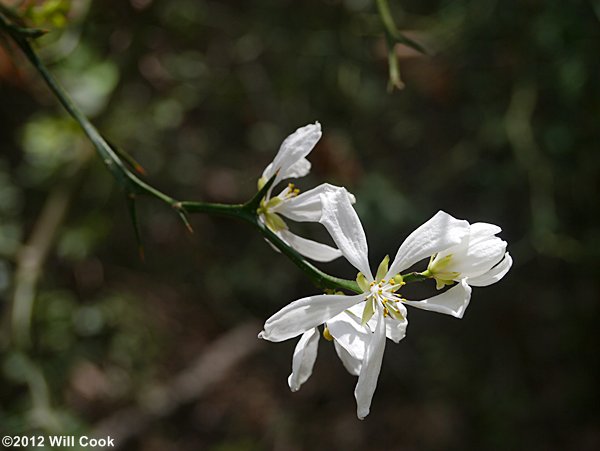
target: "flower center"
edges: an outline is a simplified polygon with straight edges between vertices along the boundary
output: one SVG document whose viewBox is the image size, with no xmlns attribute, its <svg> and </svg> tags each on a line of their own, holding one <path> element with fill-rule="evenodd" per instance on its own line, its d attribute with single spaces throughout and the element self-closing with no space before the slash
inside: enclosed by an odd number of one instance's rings
<svg viewBox="0 0 600 451">
<path fill-rule="evenodd" d="M 402 297 L 395 293 L 400 289 L 404 282 L 398 283 L 393 279 L 388 280 L 382 279 L 383 280 L 371 282 L 369 289 L 369 295 L 366 301 L 365 308 L 363 315 L 363 322 L 367 322 L 375 311 L 375 303 L 379 303 L 383 306 L 384 317 L 390 316 L 401 321 L 404 318 L 397 304 L 402 301 Z M 368 319 L 365 318 L 366 315 Z"/>
<path fill-rule="evenodd" d="M 376 280 L 369 283 L 366 278 L 362 273 L 358 274 L 356 280 L 359 286 L 367 296 L 361 321 L 364 326 L 373 316 L 379 302 L 383 309 L 384 317 L 389 316 L 402 321 L 404 317 L 398 303 L 402 302 L 403 298 L 396 293 L 405 283 L 401 275 L 399 274 L 387 280 L 383 278 L 387 274 L 388 270 L 389 256 L 386 256 L 379 266 L 376 277 Z"/>
<path fill-rule="evenodd" d="M 442 257 L 438 254 L 434 254 L 431 258 L 427 270 L 422 274 L 428 277 L 433 277 L 436 281 L 436 287 L 438 290 L 447 285 L 452 285 L 460 277 L 460 273 L 452 270 L 453 254 L 449 254 Z"/>
<path fill-rule="evenodd" d="M 299 189 L 295 188 L 294 184 L 290 183 L 288 185 L 279 195 L 269 199 L 267 195 L 261 200 L 259 208 L 257 209 L 257 213 L 262 219 L 269 229 L 275 232 L 288 229 L 287 225 L 280 215 L 274 211 L 278 206 L 296 196 L 300 193 Z"/>
</svg>

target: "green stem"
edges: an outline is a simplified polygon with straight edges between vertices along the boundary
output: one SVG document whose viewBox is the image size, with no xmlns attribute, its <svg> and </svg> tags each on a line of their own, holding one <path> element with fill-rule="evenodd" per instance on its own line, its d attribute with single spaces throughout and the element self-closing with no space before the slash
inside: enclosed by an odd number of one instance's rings
<svg viewBox="0 0 600 451">
<path fill-rule="evenodd" d="M 426 276 L 425 272 L 421 273 L 416 272 L 412 272 L 405 275 L 403 275 L 403 281 L 406 283 L 421 282 L 431 277 L 427 275 Z"/>
<path fill-rule="evenodd" d="M 75 104 L 67 93 L 54 78 L 32 48 L 28 40 L 30 34 L 21 27 L 8 22 L 7 16 L 13 18 L 2 8 L 0 12 L 0 27 L 11 37 L 24 53 L 30 62 L 40 74 L 50 89 L 67 111 L 81 127 L 92 143 L 97 152 L 111 173 L 130 196 L 133 203 L 136 194 L 144 194 L 158 199 L 175 209 L 188 228 L 187 215 L 193 213 L 204 213 L 236 218 L 246 222 L 257 228 L 264 237 L 285 255 L 308 276 L 317 286 L 325 289 L 344 290 L 361 293 L 356 281 L 337 278 L 326 273 L 315 267 L 260 222 L 256 210 L 265 193 L 274 181 L 274 175 L 265 186 L 250 200 L 244 204 L 236 204 L 232 205 L 185 201 L 180 202 L 143 181 L 128 170 L 118 155 L 84 114 Z M 130 208 L 135 207 L 131 203 Z"/>
<path fill-rule="evenodd" d="M 356 282 L 351 280 L 343 279 L 332 276 L 320 270 L 310 263 L 296 251 L 288 245 L 272 231 L 265 226 L 257 217 L 255 209 L 252 209 L 254 202 L 252 200 L 246 204 L 228 205 L 230 204 L 213 204 L 197 202 L 180 202 L 174 206 L 184 209 L 188 213 L 203 213 L 212 214 L 239 219 L 248 223 L 259 230 L 264 237 L 287 257 L 300 269 L 319 287 L 325 289 L 339 289 L 352 291 L 357 293 L 361 292 Z"/>
<path fill-rule="evenodd" d="M 388 90 L 391 92 L 394 88 L 401 89 L 405 86 L 401 80 L 397 55 L 395 49 L 395 43 L 401 43 L 423 54 L 428 53 L 424 47 L 417 42 L 406 36 L 402 33 L 397 28 L 390 10 L 389 5 L 387 0 L 377 0 L 377 6 L 379 14 L 385 30 L 385 34 L 388 53 L 388 73 L 389 81 Z"/>
<path fill-rule="evenodd" d="M 243 204 L 229 204 L 207 203 L 191 201 L 181 201 L 183 202 L 178 202 L 173 205 L 176 209 L 181 209 L 188 213 L 199 213 L 212 214 L 221 216 L 237 218 L 248 222 L 252 222 L 255 215 L 253 215 L 247 210 Z"/>
<path fill-rule="evenodd" d="M 397 28 L 390 10 L 389 5 L 387 0 L 377 0 L 377 6 L 380 17 L 385 28 L 386 34 L 396 42 L 401 43 L 423 54 L 428 54 L 427 50 L 422 45 L 401 33 Z"/>
<path fill-rule="evenodd" d="M 355 292 L 356 293 L 363 293 L 356 282 L 352 280 L 343 279 L 332 276 L 320 270 L 310 263 L 296 251 L 280 239 L 277 235 L 256 219 L 254 224 L 262 234 L 268 240 L 310 277 L 317 286 L 324 289 L 341 289 Z"/>
<path fill-rule="evenodd" d="M 62 105 L 81 127 L 92 143 L 105 164 L 112 174 L 123 187 L 131 189 L 137 182 L 141 182 L 140 189 L 135 191 L 147 192 L 149 187 L 144 184 L 126 169 L 120 159 L 103 138 L 98 131 L 74 103 L 66 92 L 54 78 L 32 48 L 26 37 L 24 37 L 20 28 L 13 25 L 6 21 L 4 17 L 0 14 L 0 25 L 11 37 L 21 49 L 29 61 L 36 69 Z"/>
</svg>

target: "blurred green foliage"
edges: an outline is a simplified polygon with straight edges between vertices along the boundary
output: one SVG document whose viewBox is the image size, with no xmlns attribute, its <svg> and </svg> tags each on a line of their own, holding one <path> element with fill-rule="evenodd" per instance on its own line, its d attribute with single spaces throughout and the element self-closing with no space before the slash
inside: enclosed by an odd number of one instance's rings
<svg viewBox="0 0 600 451">
<path fill-rule="evenodd" d="M 597 203 L 600 179 L 599 129 L 600 7 L 593 1 L 408 0 L 390 3 L 397 25 L 433 50 L 434 56 L 424 59 L 397 47 L 405 90 L 388 95 L 385 43 L 374 3 L 364 0 L 234 2 L 178 0 L 115 0 L 100 2 L 39 1 L 28 13 L 34 25 L 53 28 L 39 46 L 54 73 L 104 134 L 143 164 L 152 183 L 180 199 L 239 202 L 253 195 L 257 179 L 287 133 L 319 119 L 325 135 L 310 157 L 314 171 L 298 183 L 303 190 L 323 181 L 344 185 L 355 194 L 374 262 L 395 251 L 403 238 L 440 208 L 458 217 L 500 224 L 516 264 L 503 282 L 476 292 L 463 321 L 412 310 L 407 338 L 399 346 L 388 345 L 371 417 L 358 423 L 352 396 L 354 383 L 323 340 L 313 378 L 295 395 L 285 385 L 294 343 L 273 345 L 238 368 L 210 394 L 160 421 L 125 449 L 350 449 L 468 449 L 591 450 L 600 448 L 597 344 L 598 340 L 600 231 Z M 200 216 L 192 218 L 195 234 L 189 237 L 173 212 L 149 200 L 138 207 L 147 261 L 140 262 L 124 199 L 100 161 L 82 164 L 91 147 L 23 60 L 8 64 L 19 52 L 0 53 L 2 152 L 0 158 L 0 289 L 2 317 L 0 433 L 11 434 L 55 431 L 62 434 L 85 432 L 117 410 L 145 398 L 145 389 L 157 381 L 168 381 L 208 347 L 214 338 L 251 318 L 264 319 L 286 303 L 315 291 L 299 271 L 242 224 Z M 34 293 L 31 347 L 19 348 L 11 340 L 11 302 L 23 253 L 51 196 L 68 196 L 68 210 L 48 239 L 52 244 Z M 342 261 L 324 265 L 331 272 L 352 279 L 352 269 Z M 305 232 L 327 240 L 320 227 L 308 224 Z M 411 288 L 415 295 L 432 292 L 427 286 Z"/>
</svg>

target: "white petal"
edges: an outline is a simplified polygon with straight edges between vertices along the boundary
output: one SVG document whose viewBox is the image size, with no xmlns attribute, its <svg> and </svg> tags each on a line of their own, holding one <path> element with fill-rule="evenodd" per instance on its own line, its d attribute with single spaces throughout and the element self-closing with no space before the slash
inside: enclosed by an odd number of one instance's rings
<svg viewBox="0 0 600 451">
<path fill-rule="evenodd" d="M 503 230 L 498 226 L 493 224 L 480 222 L 471 224 L 470 229 L 470 236 L 473 238 L 481 236 L 483 237 L 496 235 Z"/>
<path fill-rule="evenodd" d="M 312 373 L 318 350 L 319 332 L 317 328 L 313 328 L 304 333 L 296 345 L 293 356 L 292 365 L 292 372 L 288 378 L 288 384 L 292 392 L 298 391 L 302 385 L 308 380 Z"/>
<path fill-rule="evenodd" d="M 398 304 L 401 311 L 404 310 L 402 313 L 405 318 L 402 320 L 398 320 L 392 317 L 385 317 L 386 329 L 386 337 L 397 343 L 401 340 L 406 336 L 406 331 L 408 324 L 406 308 L 402 305 Z"/>
<path fill-rule="evenodd" d="M 368 247 L 365 234 L 359 218 L 354 209 L 348 196 L 338 190 L 327 190 L 321 195 L 322 207 L 322 216 L 320 222 L 325 226 L 345 258 L 371 282 L 373 279 L 368 260 Z"/>
<path fill-rule="evenodd" d="M 450 315 L 461 319 L 470 301 L 471 293 L 471 288 L 468 284 L 466 279 L 462 279 L 458 284 L 446 291 L 434 297 L 421 301 L 404 301 L 404 303 L 421 309 Z"/>
<path fill-rule="evenodd" d="M 445 212 L 439 211 L 429 220 L 419 227 L 407 237 L 400 247 L 393 261 L 385 278 L 389 278 L 408 268 L 418 262 L 461 242 L 461 240 L 469 231 L 469 223 L 464 220 L 458 220 Z"/>
<path fill-rule="evenodd" d="M 286 230 L 283 230 L 277 233 L 281 238 L 302 255 L 316 261 L 327 262 L 334 260 L 342 255 L 341 251 L 330 246 L 318 242 L 303 238 Z"/>
<path fill-rule="evenodd" d="M 337 295 L 319 295 L 303 298 L 295 301 L 287 305 L 272 316 L 265 322 L 264 329 L 259 335 L 260 338 L 275 342 L 280 342 L 299 335 L 310 329 L 318 326 L 324 323 L 346 309 L 364 300 L 366 296 L 363 294 L 351 296 Z"/>
<path fill-rule="evenodd" d="M 350 315 L 346 312 L 342 312 L 327 322 L 327 326 L 330 333 L 337 343 L 341 346 L 354 358 L 361 361 L 364 357 L 366 347 L 371 338 L 372 333 L 367 330 L 354 315 Z"/>
<path fill-rule="evenodd" d="M 362 365 L 362 361 L 356 358 L 349 354 L 347 350 L 336 341 L 334 341 L 334 346 L 337 354 L 345 368 L 349 373 L 355 376 L 359 376 Z"/>
<path fill-rule="evenodd" d="M 468 278 L 467 283 L 468 281 L 469 285 L 482 287 L 490 285 L 497 282 L 504 277 L 504 275 L 508 272 L 512 265 L 513 261 L 511 257 L 508 252 L 507 252 L 501 262 L 486 273 L 474 278 Z"/>
<path fill-rule="evenodd" d="M 462 252 L 458 252 L 452 257 L 452 261 L 447 270 L 457 272 L 464 277 L 475 277 L 488 272 L 491 268 L 502 260 L 507 246 L 506 242 L 497 237 L 493 236 L 474 240 L 469 239 L 467 248 Z"/>
<path fill-rule="evenodd" d="M 322 207 L 320 195 L 327 191 L 334 191 L 339 190 L 349 196 L 351 202 L 355 202 L 354 196 L 347 192 L 345 188 L 327 184 L 322 184 L 297 196 L 283 202 L 272 210 L 298 222 L 319 222 L 322 212 Z"/>
<path fill-rule="evenodd" d="M 385 323 L 383 315 L 382 308 L 377 308 L 377 326 L 367 347 L 359 377 L 355 390 L 355 396 L 357 403 L 357 415 L 359 419 L 363 419 L 369 414 L 372 398 L 377 385 L 378 378 L 380 371 L 386 342 L 385 333 Z"/>
<path fill-rule="evenodd" d="M 295 132 L 287 137 L 280 146 L 279 150 L 272 163 L 268 165 L 263 173 L 263 177 L 268 180 L 277 172 L 277 175 L 274 181 L 273 186 L 282 180 L 288 177 L 296 177 L 300 174 L 305 175 L 310 166 L 307 169 L 306 163 L 301 162 L 310 152 L 316 144 L 322 135 L 320 123 L 316 122 L 297 129 Z"/>
<path fill-rule="evenodd" d="M 302 158 L 296 162 L 283 173 L 281 178 L 282 180 L 292 178 L 298 178 L 306 176 L 310 172 L 311 164 L 306 158 Z"/>
</svg>

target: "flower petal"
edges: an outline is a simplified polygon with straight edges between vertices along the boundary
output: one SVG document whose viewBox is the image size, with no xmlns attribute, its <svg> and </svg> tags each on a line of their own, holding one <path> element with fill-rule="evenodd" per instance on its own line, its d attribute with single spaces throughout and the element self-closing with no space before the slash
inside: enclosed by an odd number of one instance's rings
<svg viewBox="0 0 600 451">
<path fill-rule="evenodd" d="M 360 319 L 345 312 L 344 311 L 327 322 L 327 327 L 331 335 L 339 345 L 345 349 L 353 358 L 362 361 L 364 357 L 366 346 L 370 340 L 372 333 L 368 331 L 365 327 L 360 324 Z"/>
<path fill-rule="evenodd" d="M 511 267 L 513 262 L 512 258 L 507 251 L 503 260 L 498 264 L 487 272 L 477 277 L 467 279 L 469 285 L 482 287 L 490 285 L 497 282 L 504 277 Z"/>
<path fill-rule="evenodd" d="M 322 212 L 322 207 L 320 195 L 327 191 L 334 191 L 338 190 L 349 196 L 351 203 L 355 203 L 355 198 L 345 188 L 332 185 L 326 183 L 318 186 L 297 196 L 283 202 L 272 210 L 298 222 L 319 222 Z"/>
<path fill-rule="evenodd" d="M 493 224 L 487 223 L 480 222 L 471 224 L 470 229 L 470 236 L 474 239 L 480 237 L 487 237 L 495 235 L 501 232 L 503 230 L 498 226 Z"/>
<path fill-rule="evenodd" d="M 307 159 L 303 157 L 287 169 L 285 173 L 282 174 L 282 179 L 294 178 L 298 178 L 306 176 L 310 171 L 311 167 L 311 163 Z"/>
<path fill-rule="evenodd" d="M 459 220 L 442 211 L 438 211 L 434 216 L 411 233 L 401 245 L 385 277 L 390 278 L 420 261 L 461 242 L 461 240 L 469 231 L 469 223 L 464 220 Z"/>
<path fill-rule="evenodd" d="M 398 303 L 397 306 L 400 310 L 404 318 L 403 320 L 398 320 L 392 317 L 385 317 L 386 331 L 386 337 L 397 343 L 403 339 L 406 335 L 406 331 L 408 324 L 406 308 L 402 304 Z"/>
<path fill-rule="evenodd" d="M 422 309 L 450 315 L 461 319 L 470 301 L 471 293 L 471 288 L 468 284 L 467 279 L 463 279 L 453 287 L 446 291 L 434 297 L 421 301 L 402 301 L 406 304 Z"/>
<path fill-rule="evenodd" d="M 507 243 L 496 236 L 489 237 L 481 239 L 469 239 L 466 248 L 462 245 L 452 257 L 451 263 L 449 267 L 453 271 L 457 272 L 465 277 L 476 277 L 486 273 L 501 261 L 506 251 Z M 448 253 L 452 253 L 452 249 L 448 249 Z"/>
<path fill-rule="evenodd" d="M 355 396 L 357 403 L 357 417 L 362 420 L 369 414 L 372 398 L 375 391 L 382 363 L 386 340 L 385 333 L 385 323 L 382 308 L 378 306 L 377 319 L 377 325 L 370 341 L 367 346 L 363 363 L 355 390 Z"/>
<path fill-rule="evenodd" d="M 299 128 L 292 134 L 287 137 L 280 146 L 279 150 L 272 163 L 267 166 L 263 173 L 263 177 L 268 180 L 277 172 L 273 185 L 274 186 L 285 178 L 301 176 L 306 174 L 310 168 L 303 160 L 310 152 L 322 136 L 320 123 L 316 122 L 315 124 L 309 124 L 303 127 Z"/>
<path fill-rule="evenodd" d="M 319 295 L 303 298 L 295 301 L 287 305 L 272 316 L 265 322 L 264 329 L 259 335 L 259 338 L 275 342 L 283 341 L 301 334 L 312 328 L 316 327 L 326 322 L 344 310 L 364 300 L 366 296 L 363 294 L 351 296 L 339 295 Z"/>
<path fill-rule="evenodd" d="M 351 204 L 350 198 L 344 193 L 338 190 L 327 190 L 321 195 L 322 209 L 322 214 L 320 222 L 325 226 L 345 258 L 371 282 L 373 278 L 369 265 L 368 258 L 368 247 L 365 234 L 359 218 Z"/>
<path fill-rule="evenodd" d="M 318 350 L 319 332 L 317 328 L 313 328 L 304 333 L 296 345 L 293 356 L 292 365 L 292 372 L 288 378 L 288 384 L 292 392 L 298 391 L 302 385 L 308 380 L 312 373 Z"/>
<path fill-rule="evenodd" d="M 342 346 L 336 341 L 334 341 L 334 347 L 338 356 L 342 362 L 346 370 L 351 374 L 355 376 L 359 376 L 362 365 L 362 361 L 354 357 Z"/>
<path fill-rule="evenodd" d="M 342 255 L 341 251 L 325 244 L 303 238 L 286 230 L 282 230 L 278 234 L 282 239 L 302 255 L 316 261 L 327 262 L 334 260 Z"/>
</svg>

